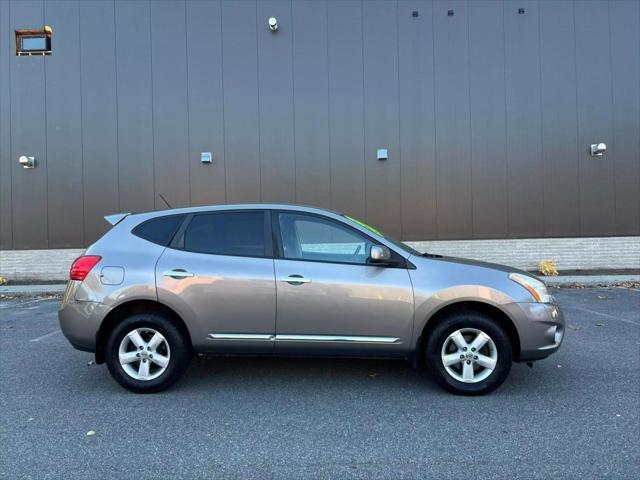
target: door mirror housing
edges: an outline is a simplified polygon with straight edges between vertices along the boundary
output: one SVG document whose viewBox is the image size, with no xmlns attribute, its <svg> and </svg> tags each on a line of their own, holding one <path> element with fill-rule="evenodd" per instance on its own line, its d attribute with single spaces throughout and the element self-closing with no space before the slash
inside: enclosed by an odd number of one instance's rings
<svg viewBox="0 0 640 480">
<path fill-rule="evenodd" d="M 383 265 L 388 264 L 391 258 L 391 252 L 389 248 L 385 246 L 381 245 L 372 245 L 370 251 L 369 258 L 369 262 L 375 264 L 381 264 Z"/>
</svg>

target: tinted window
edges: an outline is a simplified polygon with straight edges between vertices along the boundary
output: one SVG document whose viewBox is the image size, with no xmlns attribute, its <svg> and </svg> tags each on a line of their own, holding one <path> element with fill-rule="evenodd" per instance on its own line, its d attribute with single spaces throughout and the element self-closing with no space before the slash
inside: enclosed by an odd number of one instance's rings
<svg viewBox="0 0 640 480">
<path fill-rule="evenodd" d="M 285 258 L 292 259 L 326 261 L 332 262 L 366 264 L 372 243 L 368 239 L 349 228 L 332 221 L 313 216 L 285 213 L 279 213 L 279 222 L 282 239 L 283 254 Z"/>
<path fill-rule="evenodd" d="M 132 233 L 135 235 L 151 242 L 166 246 L 171 240 L 184 218 L 184 215 L 174 215 L 155 218 L 142 223 L 133 229 Z"/>
<path fill-rule="evenodd" d="M 184 240 L 184 248 L 190 251 L 213 254 L 241 256 L 265 256 L 264 212 L 235 212 L 233 213 L 223 213 L 195 215 L 186 230 Z"/>
</svg>

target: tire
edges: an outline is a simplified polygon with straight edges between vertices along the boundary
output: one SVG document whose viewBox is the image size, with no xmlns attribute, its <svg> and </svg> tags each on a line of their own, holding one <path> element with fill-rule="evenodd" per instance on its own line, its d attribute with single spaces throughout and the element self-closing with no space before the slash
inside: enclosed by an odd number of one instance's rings
<svg viewBox="0 0 640 480">
<path fill-rule="evenodd" d="M 124 388 L 137 393 L 152 393 L 159 392 L 168 388 L 181 378 L 188 366 L 192 355 L 192 351 L 189 339 L 169 318 L 158 312 L 135 313 L 124 318 L 112 331 L 108 337 L 106 351 L 106 363 L 113 378 Z"/>
<path fill-rule="evenodd" d="M 436 325 L 426 341 L 424 355 L 428 369 L 436 382 L 449 392 L 460 395 L 481 395 L 489 393 L 499 387 L 508 376 L 512 363 L 512 345 L 507 333 L 497 322 L 489 316 L 478 312 L 469 311 L 455 313 L 443 319 Z M 481 348 L 471 351 L 476 346 L 483 344 Z M 489 336 L 488 340 L 482 334 Z"/>
</svg>

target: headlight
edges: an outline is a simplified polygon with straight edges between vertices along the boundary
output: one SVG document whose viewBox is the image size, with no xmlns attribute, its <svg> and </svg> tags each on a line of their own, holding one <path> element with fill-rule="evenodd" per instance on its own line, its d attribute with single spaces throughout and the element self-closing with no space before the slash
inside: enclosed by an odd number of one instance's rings
<svg viewBox="0 0 640 480">
<path fill-rule="evenodd" d="M 551 295 L 548 292 L 546 285 L 541 281 L 533 277 L 516 273 L 509 274 L 509 278 L 524 287 L 534 298 L 538 303 L 550 303 L 552 299 Z"/>
</svg>

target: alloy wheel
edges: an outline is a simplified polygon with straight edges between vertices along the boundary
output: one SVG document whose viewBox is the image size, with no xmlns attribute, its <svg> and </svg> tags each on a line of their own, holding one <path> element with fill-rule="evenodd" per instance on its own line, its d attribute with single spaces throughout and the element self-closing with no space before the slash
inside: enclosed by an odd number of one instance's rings
<svg viewBox="0 0 640 480">
<path fill-rule="evenodd" d="M 442 364 L 449 375 L 460 382 L 469 383 L 478 383 L 489 377 L 496 367 L 498 355 L 496 345 L 489 335 L 479 329 L 471 328 L 463 328 L 453 332 L 447 337 L 442 346 L 441 355 Z"/>
<path fill-rule="evenodd" d="M 168 343 L 164 336 L 159 332 L 151 328 L 138 328 L 125 335 L 120 343 L 119 350 L 119 361 L 121 366 L 125 373 L 136 380 L 145 381 L 153 380 L 161 375 L 165 371 L 169 364 L 170 360 L 170 348 Z"/>
</svg>

